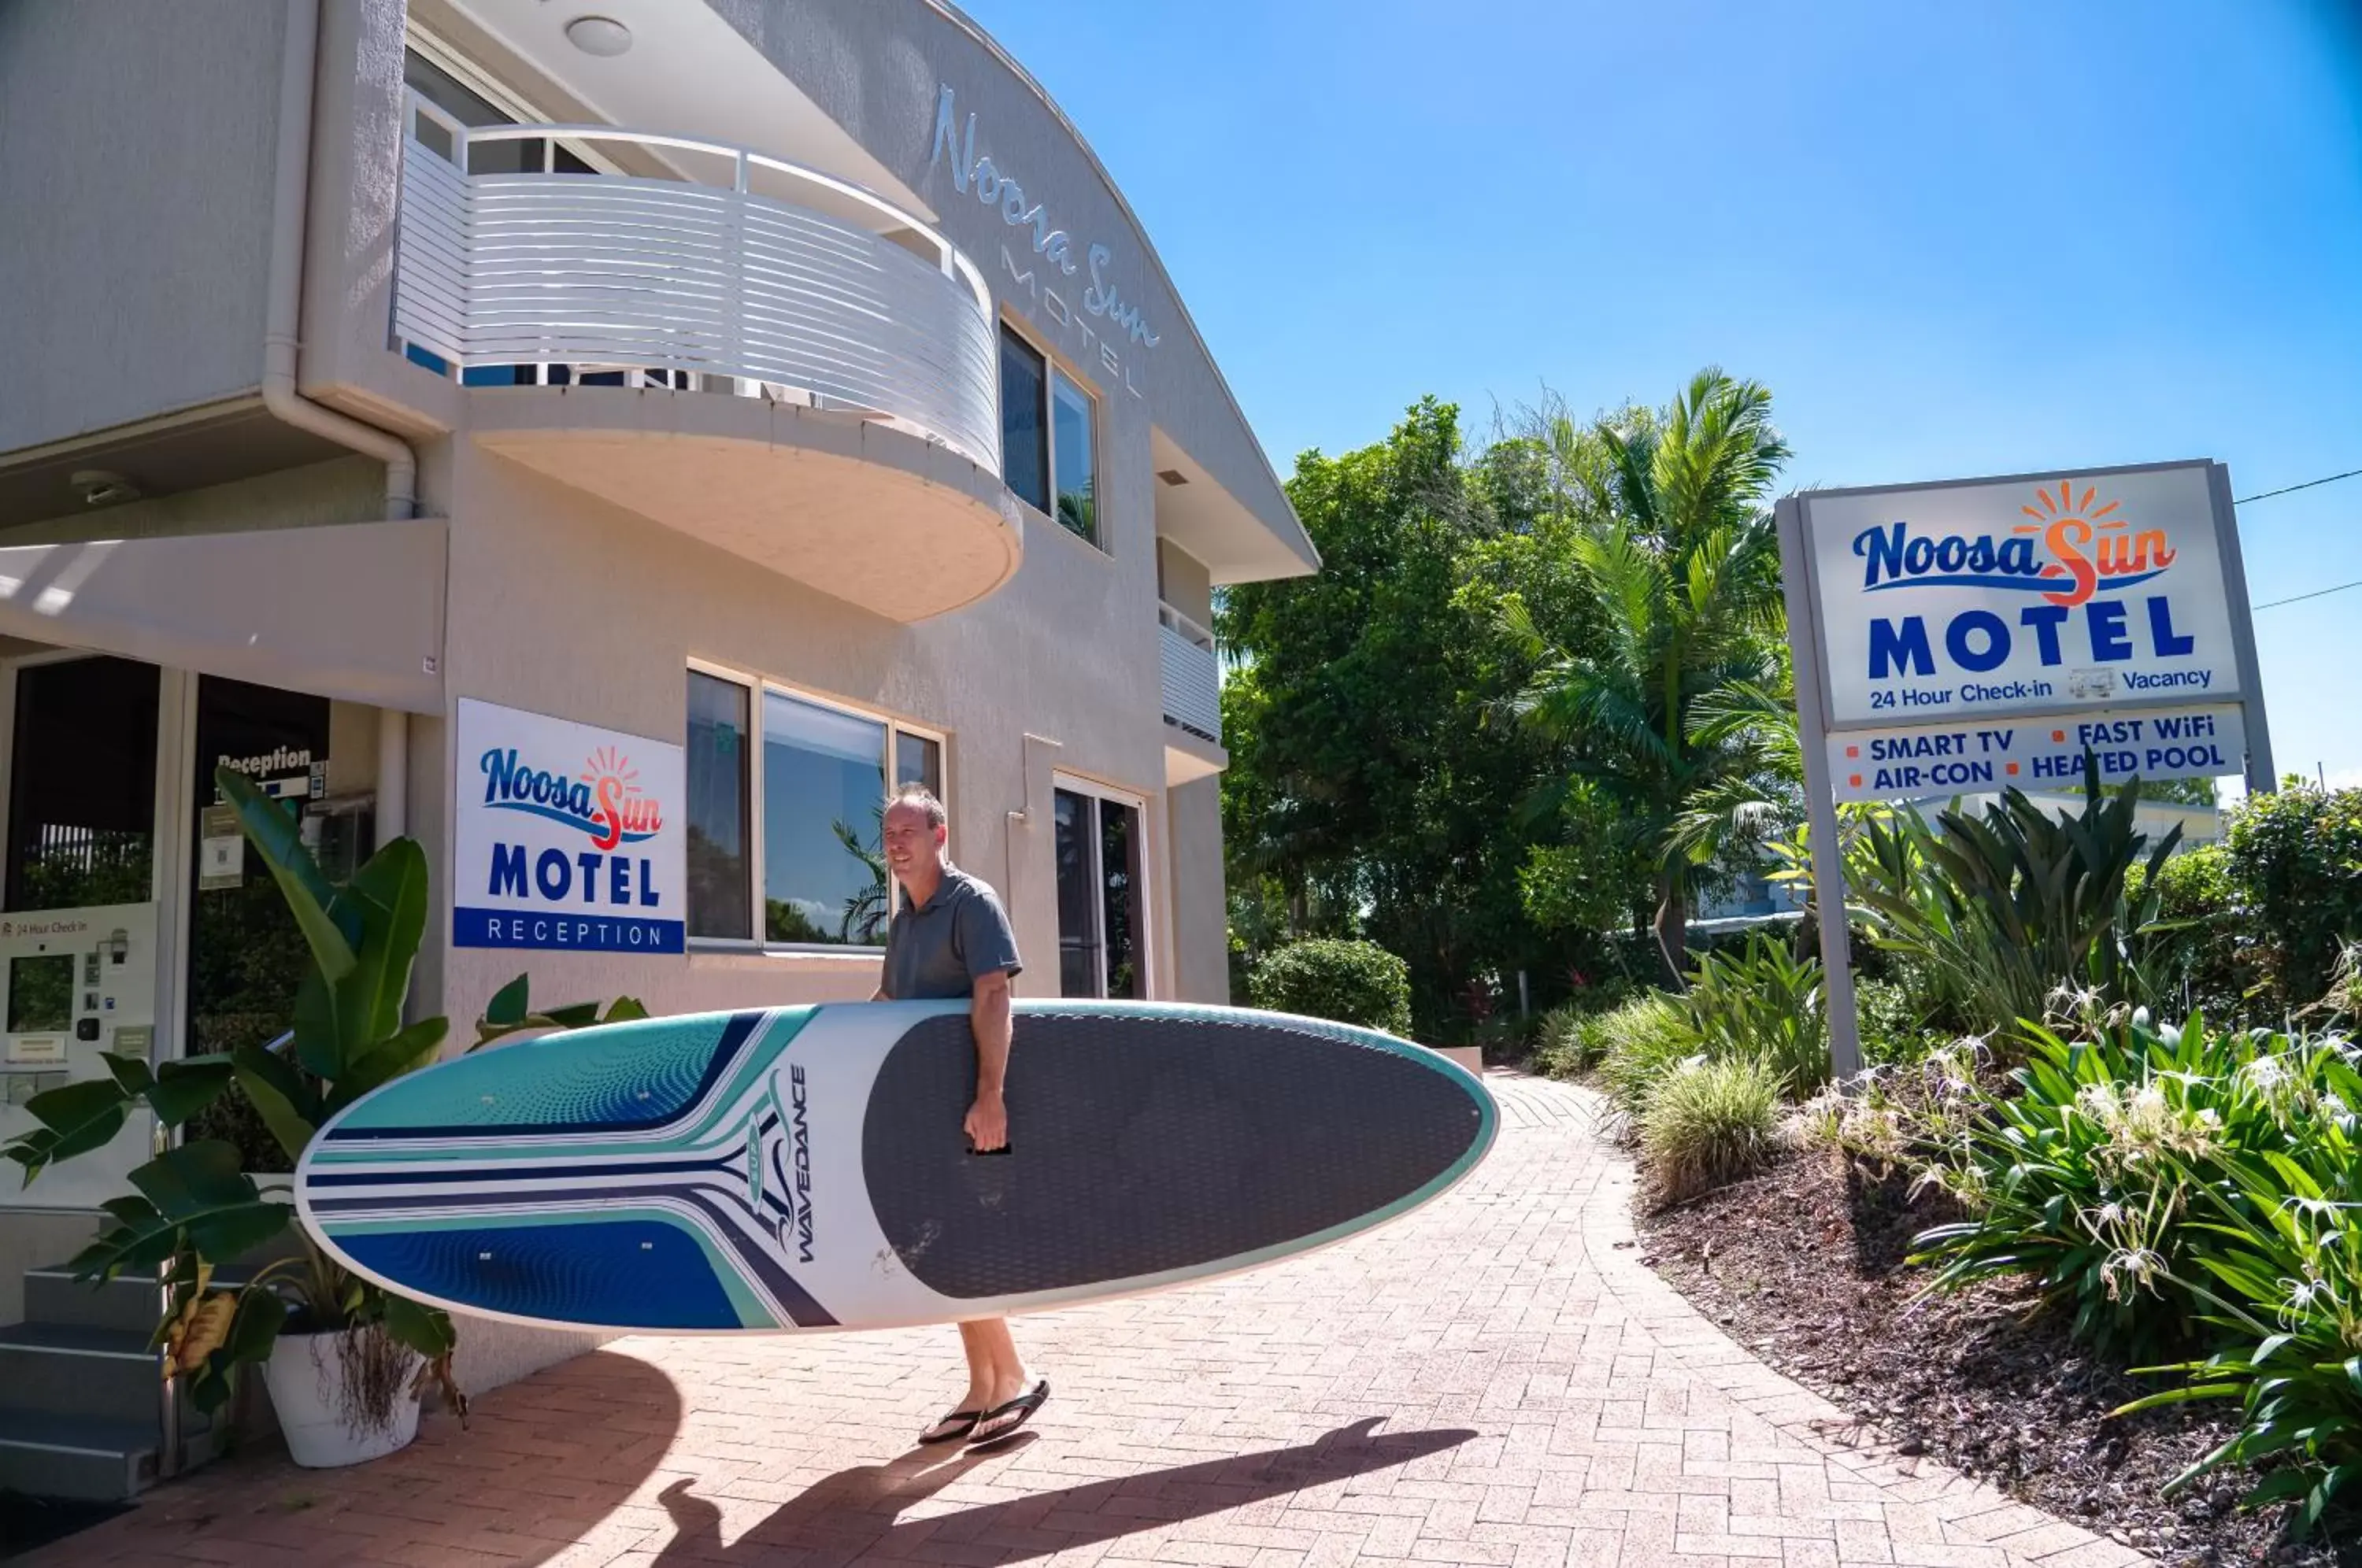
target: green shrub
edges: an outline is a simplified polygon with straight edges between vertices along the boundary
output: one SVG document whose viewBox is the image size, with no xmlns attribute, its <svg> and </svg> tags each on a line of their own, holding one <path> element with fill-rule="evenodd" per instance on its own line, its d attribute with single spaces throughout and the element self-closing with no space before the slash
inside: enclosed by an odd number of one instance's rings
<svg viewBox="0 0 2362 1568">
<path fill-rule="evenodd" d="M 1753 1058 L 1764 1064 L 1773 1074 L 1783 1095 L 1802 1099 L 1828 1080 L 1829 1064 L 1822 966 L 1817 958 L 1795 960 L 1785 944 L 1757 933 L 1736 953 L 1708 954 L 1699 959 L 1684 999 L 1695 1031 L 1709 1055 L 1717 1060 Z"/>
<path fill-rule="evenodd" d="M 2362 1088 L 2340 1043 L 2257 1032 L 2210 1035 L 2197 1016 L 2165 1032 L 2136 1019 L 2074 1043 L 2036 1029 L 2026 1062 L 2012 1075 L 2017 1093 L 1992 1100 L 1932 1162 L 1928 1172 L 1976 1217 L 1918 1237 L 1919 1259 L 1937 1264 L 1937 1288 L 2007 1274 L 2030 1275 L 2052 1301 L 2073 1311 L 2072 1333 L 2103 1351 L 2149 1353 L 2186 1343 L 2204 1304 L 2192 1287 L 2208 1233 L 2191 1210 L 2202 1193 L 2227 1191 L 2229 1165 L 2244 1158 L 2281 1161 L 2311 1134 L 2311 1123 L 2349 1120 Z"/>
<path fill-rule="evenodd" d="M 2241 976 L 2241 949 L 2246 945 L 2246 926 L 2231 873 L 2231 851 L 2225 844 L 2191 846 L 2171 856 L 2150 876 L 2128 880 L 2128 894 L 2135 896 L 2154 889 L 2153 953 L 2148 965 L 2154 1003 L 2179 1016 L 2198 1010 L 2221 1024 L 2247 1019 L 2252 1014 Z"/>
<path fill-rule="evenodd" d="M 1864 1065 L 1872 1067 L 1908 1066 L 1921 1061 L 1940 1043 L 1940 1032 L 1928 1028 L 1921 1005 L 1905 984 L 1881 979 L 1857 979 L 1855 994 L 1859 1035 Z"/>
<path fill-rule="evenodd" d="M 1572 1005 L 1562 1005 L 1542 1013 L 1537 1026 L 1531 1066 L 1536 1072 L 1555 1078 L 1576 1077 L 1597 1065 L 1598 1055 L 1604 1048 L 1595 1021 L 1597 1017 Z"/>
<path fill-rule="evenodd" d="M 1678 999 L 1662 993 L 1648 993 L 1598 1017 L 1595 1027 L 1599 1042 L 1602 1076 L 1610 1099 L 1621 1111 L 1636 1119 L 1643 1113 L 1651 1096 L 1667 1077 L 1685 1060 L 1704 1055 L 1705 1045 L 1696 1031 L 1690 1011 Z"/>
<path fill-rule="evenodd" d="M 2341 946 L 2362 936 L 2362 788 L 2330 791 L 2301 787 L 2250 798 L 2230 815 L 2228 878 L 2240 906 L 2275 1020 L 2318 999 L 2327 988 Z"/>
<path fill-rule="evenodd" d="M 1268 954 L 1251 974 L 1250 993 L 1254 1007 L 1386 1031 L 1407 1036 L 1411 1029 L 1407 967 L 1400 957 L 1372 943 L 1333 939 L 1311 939 L 1290 944 Z"/>
<path fill-rule="evenodd" d="M 2247 1498 L 2250 1507 L 2287 1497 L 2302 1499 L 2294 1520 L 2299 1535 L 2318 1528 L 2341 1490 L 2349 1507 L 2362 1497 L 2362 1215 L 2356 1207 L 2362 1153 L 2353 1115 L 2312 1117 L 2289 1153 L 2269 1155 L 2246 1154 L 2224 1163 L 2228 1181 L 2208 1184 L 2202 1172 L 2181 1163 L 2202 1201 L 2193 1217 L 2199 1270 L 2185 1285 L 2202 1301 L 2201 1317 L 2227 1344 L 2203 1360 L 2150 1371 L 2182 1374 L 2183 1386 L 2132 1403 L 2117 1412 L 2208 1398 L 2237 1398 L 2242 1404 L 2241 1430 L 2168 1484 L 2167 1495 L 2225 1464 L 2276 1465 Z M 2344 1073 L 2348 1091 L 2362 1094 L 2362 1080 Z"/>
<path fill-rule="evenodd" d="M 1761 1169 L 1775 1151 L 1781 1107 L 1781 1079 L 1775 1069 L 1749 1055 L 1694 1062 L 1676 1066 L 1657 1083 L 1639 1118 L 1640 1165 L 1656 1202 L 1676 1203 Z"/>
</svg>

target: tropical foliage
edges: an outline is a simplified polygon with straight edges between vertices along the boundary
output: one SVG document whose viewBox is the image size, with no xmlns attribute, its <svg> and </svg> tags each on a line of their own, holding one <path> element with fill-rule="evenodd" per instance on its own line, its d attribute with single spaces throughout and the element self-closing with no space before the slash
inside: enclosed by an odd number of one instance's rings
<svg viewBox="0 0 2362 1568">
<path fill-rule="evenodd" d="M 1776 552 L 1765 506 L 1785 447 L 1771 426 L 1764 390 L 1707 371 L 1661 411 L 1634 406 L 1581 422 L 1553 400 L 1504 422 L 1482 450 L 1467 451 L 1456 409 L 1424 399 L 1382 443 L 1338 457 L 1304 453 L 1286 489 L 1323 559 L 1316 576 L 1230 588 L 1216 621 L 1231 662 L 1224 684 L 1224 819 L 1234 932 L 1251 961 L 1276 944 L 1306 935 L 1367 937 L 1406 959 L 1421 1032 L 1458 1038 L 1473 1026 L 1471 999 L 1500 997 L 1525 973 L 1530 1006 L 1548 1007 L 1613 975 L 1681 973 L 1683 932 L 1694 900 L 1759 858 L 1755 846 L 1796 814 L 1794 727 L 1787 713 Z M 1652 925 L 1672 946 L 1641 955 L 1616 934 Z"/>
<path fill-rule="evenodd" d="M 1566 636 L 1513 594 L 1501 608 L 1511 638 L 1534 667 L 1517 706 L 1543 734 L 1578 747 L 1577 775 L 1601 788 L 1637 833 L 1652 871 L 1653 924 L 1667 971 L 1677 975 L 1699 873 L 1735 841 L 1759 839 L 1792 813 L 1795 748 L 1784 688 L 1778 547 L 1767 504 L 1787 447 L 1772 425 L 1768 391 L 1710 370 L 1700 373 L 1661 414 L 1635 410 L 1584 428 L 1560 414 L 1545 426 L 1558 495 L 1572 520 L 1571 562 L 1588 613 L 1572 629 L 1604 628 L 1604 636 Z"/>
<path fill-rule="evenodd" d="M 226 766 L 215 781 L 285 898 L 311 956 L 282 1039 L 244 1042 L 227 1052 L 160 1064 L 108 1053 L 108 1077 L 75 1082 L 34 1097 L 26 1107 L 39 1124 L 0 1150 L 22 1167 L 28 1188 L 50 1166 L 105 1148 L 143 1107 L 165 1131 L 182 1130 L 226 1099 L 238 1099 L 277 1143 L 278 1170 L 292 1170 L 321 1125 L 367 1092 L 436 1060 L 449 1025 L 444 1017 L 403 1021 L 428 905 L 427 862 L 414 839 L 388 842 L 344 884 L 331 884 L 302 843 L 293 816 Z M 153 1338 L 199 1409 L 218 1409 L 233 1393 L 240 1367 L 266 1362 L 282 1329 L 314 1333 L 359 1329 L 363 1344 L 347 1366 L 384 1361 L 383 1350 L 399 1345 L 421 1359 L 420 1381 L 435 1380 L 463 1418 L 467 1401 L 450 1375 L 457 1336 L 449 1318 L 342 1269 L 296 1225 L 285 1180 L 259 1180 L 235 1143 L 205 1137 L 182 1141 L 129 1173 L 132 1191 L 105 1203 L 105 1228 L 72 1262 L 77 1277 L 97 1283 L 128 1271 L 163 1276 L 170 1298 Z M 595 1006 L 532 1011 L 522 978 L 502 990 L 479 1028 L 479 1044 L 515 1030 L 602 1021 Z M 644 1015 L 628 999 L 608 1008 L 606 1020 Z M 226 1286 L 222 1272 L 231 1264 L 259 1265 Z M 362 1420 L 385 1419 L 382 1409 L 349 1412 Z"/>
</svg>

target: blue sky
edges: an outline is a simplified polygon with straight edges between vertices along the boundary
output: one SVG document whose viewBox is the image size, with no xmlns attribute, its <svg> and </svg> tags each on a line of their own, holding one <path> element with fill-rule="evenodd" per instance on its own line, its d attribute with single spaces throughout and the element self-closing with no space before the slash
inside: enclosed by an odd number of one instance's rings
<svg viewBox="0 0 2362 1568">
<path fill-rule="evenodd" d="M 2138 4 L 1651 3 L 1198 0 L 1109 6 L 970 0 L 969 10 L 1039 77 L 1084 131 L 1137 210 L 1279 472 L 1310 446 L 1333 452 L 1375 440 L 1425 392 L 1459 403 L 1473 432 L 1547 383 L 1580 411 L 1666 397 L 1709 362 L 1771 387 L 1798 483 L 1863 484 L 2203 456 L 2227 462 L 2240 497 L 2362 466 L 2362 0 L 2144 0 Z M 2257 615 L 2278 766 L 2362 784 L 2362 589 Z M 2242 508 L 2242 539 L 2257 602 L 2362 578 L 2362 478 Z"/>
</svg>

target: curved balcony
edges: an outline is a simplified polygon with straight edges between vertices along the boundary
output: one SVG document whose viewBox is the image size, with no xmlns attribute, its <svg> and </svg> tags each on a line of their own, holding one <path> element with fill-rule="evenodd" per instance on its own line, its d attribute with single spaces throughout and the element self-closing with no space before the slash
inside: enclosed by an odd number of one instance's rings
<svg viewBox="0 0 2362 1568">
<path fill-rule="evenodd" d="M 409 358 L 471 386 L 468 428 L 479 444 L 546 475 L 901 621 L 922 619 L 984 596 L 1015 572 L 1020 549 L 1019 512 L 1000 483 L 997 349 L 990 297 L 975 265 L 919 217 L 848 182 L 736 147 L 595 126 L 464 127 L 414 94 L 405 120 L 392 331 Z"/>
</svg>

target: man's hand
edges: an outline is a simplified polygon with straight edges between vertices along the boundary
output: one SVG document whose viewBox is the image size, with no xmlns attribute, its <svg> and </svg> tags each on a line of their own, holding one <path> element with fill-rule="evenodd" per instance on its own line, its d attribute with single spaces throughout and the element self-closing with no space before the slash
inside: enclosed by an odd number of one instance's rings
<svg viewBox="0 0 2362 1568">
<path fill-rule="evenodd" d="M 1001 1093 L 992 1092 L 978 1095 L 965 1118 L 964 1129 L 976 1153 L 988 1153 L 1006 1147 L 1008 1121 L 1005 1102 Z"/>
</svg>

